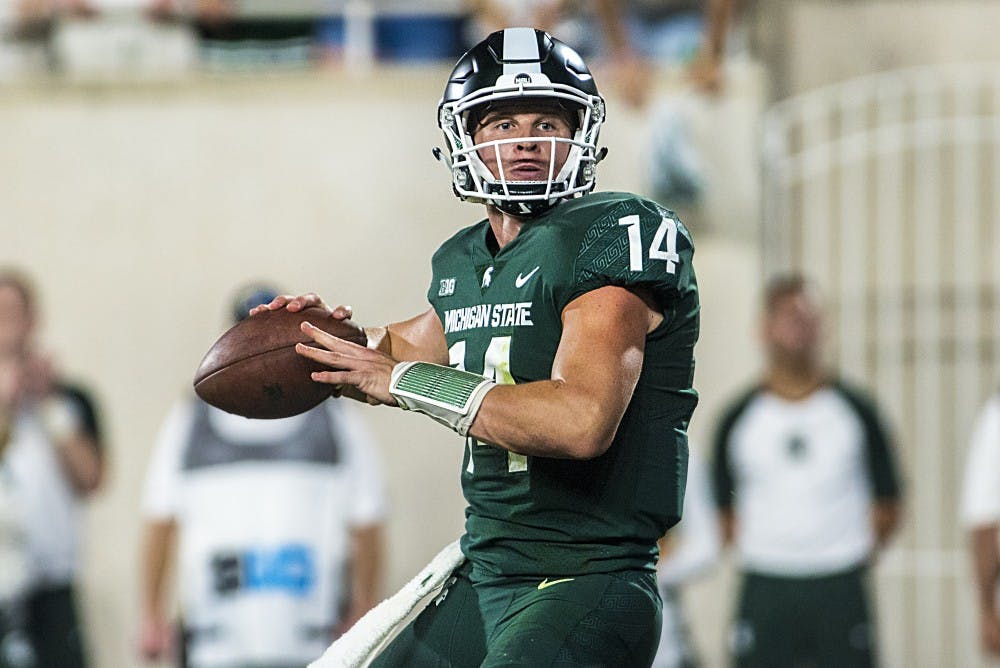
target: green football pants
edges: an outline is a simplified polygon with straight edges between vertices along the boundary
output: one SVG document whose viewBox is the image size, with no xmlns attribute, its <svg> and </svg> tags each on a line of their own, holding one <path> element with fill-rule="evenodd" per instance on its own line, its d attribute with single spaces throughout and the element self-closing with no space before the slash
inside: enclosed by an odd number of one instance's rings
<svg viewBox="0 0 1000 668">
<path fill-rule="evenodd" d="M 870 668 L 876 664 L 875 637 L 867 596 L 867 570 L 860 568 L 840 573 L 815 577 L 780 577 L 751 573 L 744 574 L 738 612 L 731 638 L 735 667 L 740 668 L 792 668 L 801 664 L 821 668 Z"/>
<path fill-rule="evenodd" d="M 378 667 L 519 667 L 542 668 L 550 666 L 603 667 L 649 667 L 659 642 L 661 605 L 652 572 L 632 572 L 584 575 L 572 578 L 556 577 L 544 580 L 512 579 L 473 583 L 469 578 L 470 567 L 466 563 L 455 573 L 443 596 L 423 610 L 390 644 L 371 665 Z"/>
</svg>

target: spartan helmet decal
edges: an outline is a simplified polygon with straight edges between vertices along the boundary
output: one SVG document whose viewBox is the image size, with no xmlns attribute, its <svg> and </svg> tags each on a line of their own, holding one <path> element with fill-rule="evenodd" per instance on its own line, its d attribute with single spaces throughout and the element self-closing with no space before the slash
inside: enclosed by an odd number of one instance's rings
<svg viewBox="0 0 1000 668">
<path fill-rule="evenodd" d="M 506 213 L 521 217 L 532 217 L 547 211 L 562 199 L 575 197 L 594 189 L 597 163 L 604 155 L 597 150 L 598 135 L 605 116 L 605 106 L 587 66 L 573 49 L 542 31 L 531 28 L 510 28 L 492 34 L 467 52 L 457 63 L 450 76 L 438 110 L 438 124 L 444 134 L 446 149 L 434 152 L 451 170 L 454 193 L 463 200 L 493 204 Z M 548 179 L 541 181 L 513 181 L 506 178 L 501 162 L 499 178 L 494 176 L 479 157 L 480 149 L 497 150 L 496 145 L 517 140 L 503 140 L 474 144 L 471 118 L 475 118 L 491 103 L 532 99 L 560 105 L 577 113 L 576 129 L 573 138 L 548 138 L 543 141 L 569 144 L 568 158 L 557 174 L 551 164 Z M 550 159 L 554 162 L 556 151 L 552 150 Z"/>
</svg>

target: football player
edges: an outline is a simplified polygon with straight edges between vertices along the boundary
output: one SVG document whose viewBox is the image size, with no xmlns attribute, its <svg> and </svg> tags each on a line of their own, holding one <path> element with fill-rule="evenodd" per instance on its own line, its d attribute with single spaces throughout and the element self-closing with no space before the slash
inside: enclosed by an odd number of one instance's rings
<svg viewBox="0 0 1000 668">
<path fill-rule="evenodd" d="M 454 234 L 434 255 L 428 310 L 411 319 L 367 330 L 368 347 L 341 341 L 306 323 L 302 326 L 316 344 L 298 346 L 299 353 L 332 368 L 312 376 L 367 401 L 424 413 L 465 437 L 461 482 L 468 503 L 466 529 L 460 546 L 466 560 L 446 579 L 444 591 L 374 661 L 379 666 L 579 665 L 648 666 L 658 647 L 660 605 L 654 574 L 658 540 L 680 517 L 686 471 L 688 422 L 698 398 L 691 385 L 699 308 L 689 233 L 671 211 L 630 193 L 593 193 L 605 104 L 586 65 L 572 48 L 530 27 L 495 32 L 461 58 L 449 78 L 437 115 L 447 146 L 437 154 L 448 165 L 457 197 L 486 205 L 486 218 Z M 316 294 L 278 298 L 263 308 L 296 310 L 324 303 Z M 350 317 L 350 308 L 336 307 L 331 317 Z"/>
</svg>

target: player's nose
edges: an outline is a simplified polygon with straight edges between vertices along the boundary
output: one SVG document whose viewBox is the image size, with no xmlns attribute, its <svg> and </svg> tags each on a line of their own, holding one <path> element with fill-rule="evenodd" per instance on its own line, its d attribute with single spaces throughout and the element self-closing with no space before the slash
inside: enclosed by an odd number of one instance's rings
<svg viewBox="0 0 1000 668">
<path fill-rule="evenodd" d="M 516 149 L 524 151 L 528 151 L 537 150 L 539 143 L 536 137 L 526 136 L 521 138 L 516 144 Z"/>
</svg>

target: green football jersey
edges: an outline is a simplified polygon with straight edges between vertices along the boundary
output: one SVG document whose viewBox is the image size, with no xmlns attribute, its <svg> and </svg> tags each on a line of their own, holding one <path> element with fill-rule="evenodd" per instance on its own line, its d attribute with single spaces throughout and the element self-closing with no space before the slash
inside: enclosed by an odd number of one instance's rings
<svg viewBox="0 0 1000 668">
<path fill-rule="evenodd" d="M 516 238 L 494 255 L 488 246 L 489 224 L 485 220 L 461 231 L 445 242 L 433 256 L 433 277 L 428 296 L 445 329 L 451 364 L 505 384 L 550 379 L 553 360 L 562 334 L 561 312 L 574 298 L 604 285 L 641 286 L 654 295 L 665 316 L 661 325 L 647 336 L 644 361 L 639 381 L 612 444 L 603 456 L 584 461 L 522 456 L 468 437 L 463 461 L 462 486 L 468 504 L 463 550 L 480 572 L 493 575 L 546 577 L 654 568 L 657 540 L 680 518 L 687 467 L 687 426 L 698 397 L 692 385 L 699 316 L 698 293 L 692 263 L 693 246 L 689 234 L 673 213 L 648 200 L 626 193 L 600 193 L 567 201 L 525 224 Z"/>
</svg>

